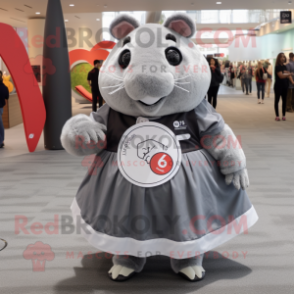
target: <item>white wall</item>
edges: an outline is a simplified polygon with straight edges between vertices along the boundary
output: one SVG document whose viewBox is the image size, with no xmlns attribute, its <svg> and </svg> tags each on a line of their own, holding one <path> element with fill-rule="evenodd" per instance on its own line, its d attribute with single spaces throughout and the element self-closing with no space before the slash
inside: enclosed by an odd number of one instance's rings
<svg viewBox="0 0 294 294">
<path fill-rule="evenodd" d="M 93 48 L 93 46 L 97 44 L 97 41 L 102 41 L 102 13 L 90 13 L 86 14 L 78 14 L 79 19 L 73 14 L 65 14 L 64 17 L 65 20 L 69 20 L 65 24 L 67 30 L 69 51 L 76 49 L 84 49 L 89 50 Z M 97 21 L 98 18 L 101 21 Z"/>
<path fill-rule="evenodd" d="M 239 42 L 239 46 L 236 46 L 236 44 L 234 41 L 229 47 L 229 59 L 232 61 L 256 60 L 265 59 L 274 59 L 280 52 L 284 51 L 285 43 L 285 34 L 270 34 L 260 37 L 255 37 L 255 42 L 252 43 L 252 38 L 246 47 L 244 46 L 243 41 Z"/>
</svg>

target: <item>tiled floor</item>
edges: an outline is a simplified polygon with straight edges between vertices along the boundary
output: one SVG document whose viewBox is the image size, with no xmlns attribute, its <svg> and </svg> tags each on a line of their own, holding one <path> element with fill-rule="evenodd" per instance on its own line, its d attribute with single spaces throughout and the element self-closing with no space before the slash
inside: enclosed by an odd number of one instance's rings
<svg viewBox="0 0 294 294">
<path fill-rule="evenodd" d="M 168 259 L 163 257 L 149 258 L 143 272 L 124 284 L 111 282 L 106 274 L 112 263 L 108 255 L 100 254 L 81 237 L 77 229 L 73 232 L 71 227 L 66 225 L 66 221 L 70 222 L 70 204 L 87 170 L 82 162 L 83 158 L 75 158 L 62 151 L 44 151 L 40 142 L 37 152 L 31 154 L 27 153 L 24 140 L 20 136 L 22 129 L 18 128 L 7 131 L 6 148 L 0 158 L 0 238 L 8 240 L 8 247 L 0 253 L 0 294 L 56 294 L 153 293 L 179 294 L 198 293 L 242 293 L 293 294 L 294 284 L 294 246 L 293 242 L 294 216 L 294 114 L 287 114 L 287 122 L 274 122 L 273 98 L 266 98 L 264 105 L 258 105 L 255 96 L 247 96 L 229 92 L 233 89 L 222 88 L 223 94 L 219 97 L 217 109 L 237 135 L 241 136 L 243 146 L 246 156 L 251 185 L 248 193 L 260 217 L 259 221 L 246 235 L 242 235 L 217 248 L 205 258 L 206 279 L 198 283 L 190 283 L 177 276 L 171 271 Z M 53 259 L 39 264 L 32 261 L 33 255 L 28 255 L 27 246 L 37 242 L 42 242 L 49 245 L 54 254 Z M 56 231 L 52 233 L 40 228 L 49 222 L 53 222 L 56 217 Z M 35 272 L 33 265 L 37 268 L 44 265 L 45 272 Z M 83 105 L 81 110 L 87 114 L 90 110 L 89 105 Z M 17 231 L 24 220 L 24 226 Z"/>
</svg>

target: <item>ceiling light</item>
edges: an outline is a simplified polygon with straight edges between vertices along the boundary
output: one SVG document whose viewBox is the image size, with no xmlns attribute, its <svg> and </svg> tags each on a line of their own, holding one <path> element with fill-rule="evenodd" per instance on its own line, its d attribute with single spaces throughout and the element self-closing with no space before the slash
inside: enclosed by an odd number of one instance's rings
<svg viewBox="0 0 294 294">
<path fill-rule="evenodd" d="M 98 18 L 95 20 L 100 21 L 100 19 Z"/>
<path fill-rule="evenodd" d="M 68 19 L 63 20 L 66 22 L 68 22 Z"/>
<path fill-rule="evenodd" d="M 41 12 L 36 12 L 37 15 L 41 14 L 39 13 Z"/>
<path fill-rule="evenodd" d="M 68 5 L 72 7 L 76 5 L 73 4 Z"/>
<path fill-rule="evenodd" d="M 216 2 L 216 4 L 220 5 L 221 4 L 223 3 L 221 2 Z"/>
</svg>

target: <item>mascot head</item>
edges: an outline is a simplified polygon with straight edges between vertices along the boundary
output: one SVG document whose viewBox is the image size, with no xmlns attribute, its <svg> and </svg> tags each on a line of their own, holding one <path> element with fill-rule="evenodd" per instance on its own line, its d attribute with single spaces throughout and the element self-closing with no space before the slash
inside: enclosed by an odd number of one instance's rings
<svg viewBox="0 0 294 294">
<path fill-rule="evenodd" d="M 193 20 L 185 14 L 175 14 L 166 20 L 164 24 L 147 24 L 140 27 L 135 19 L 127 15 L 121 15 L 112 22 L 110 29 L 112 36 L 119 40 L 104 63 L 99 76 L 99 86 L 103 97 L 109 106 L 115 110 L 127 115 L 135 116 L 154 117 L 189 111 L 197 107 L 204 98 L 209 87 L 211 75 L 208 63 L 204 57 L 189 38 L 194 35 L 196 28 Z"/>
</svg>

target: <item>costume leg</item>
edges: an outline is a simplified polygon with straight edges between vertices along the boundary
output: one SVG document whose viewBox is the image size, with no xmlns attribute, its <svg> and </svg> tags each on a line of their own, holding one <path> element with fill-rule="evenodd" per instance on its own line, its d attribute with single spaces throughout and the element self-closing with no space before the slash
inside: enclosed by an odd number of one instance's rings
<svg viewBox="0 0 294 294">
<path fill-rule="evenodd" d="M 204 254 L 195 257 L 187 259 L 170 259 L 171 265 L 171 267 L 176 274 L 180 274 L 186 278 L 191 281 L 198 281 L 203 279 L 205 275 L 205 271 L 202 266 L 202 265 Z"/>
<path fill-rule="evenodd" d="M 146 258 L 140 258 L 132 256 L 126 256 L 116 255 L 112 257 L 113 265 L 113 266 L 108 273 L 109 273 L 109 277 L 113 280 L 118 281 L 124 281 L 128 279 L 134 275 L 136 273 L 138 273 L 142 271 L 144 266 L 146 262 Z"/>
</svg>

